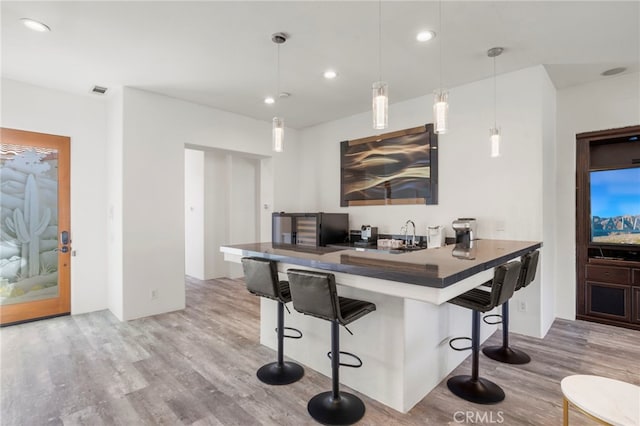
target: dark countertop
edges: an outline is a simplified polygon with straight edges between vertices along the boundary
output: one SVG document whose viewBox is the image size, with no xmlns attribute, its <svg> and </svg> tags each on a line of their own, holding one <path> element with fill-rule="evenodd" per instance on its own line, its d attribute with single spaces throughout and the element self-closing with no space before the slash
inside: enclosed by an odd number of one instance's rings
<svg viewBox="0 0 640 426">
<path fill-rule="evenodd" d="M 222 246 L 220 251 L 247 256 L 255 256 L 291 264 L 331 271 L 438 288 L 443 288 L 483 271 L 497 266 L 543 246 L 541 242 L 497 240 L 475 240 L 472 249 L 463 249 L 454 245 L 449 245 L 439 248 L 397 253 L 374 250 L 361 251 L 353 248 L 331 247 L 304 247 L 292 245 L 274 245 L 270 243 L 256 243 Z"/>
</svg>

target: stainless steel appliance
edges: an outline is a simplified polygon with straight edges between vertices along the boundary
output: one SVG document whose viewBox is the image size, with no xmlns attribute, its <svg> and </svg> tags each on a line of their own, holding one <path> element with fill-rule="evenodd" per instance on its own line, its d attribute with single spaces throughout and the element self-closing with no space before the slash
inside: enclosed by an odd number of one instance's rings
<svg viewBox="0 0 640 426">
<path fill-rule="evenodd" d="M 456 236 L 456 244 L 461 243 L 469 243 L 475 239 L 476 239 L 476 218 L 458 218 L 457 220 L 453 221 L 452 226 L 455 232 Z"/>
<path fill-rule="evenodd" d="M 272 214 L 272 242 L 275 244 L 288 244 L 313 247 L 346 242 L 349 234 L 348 229 L 348 214 L 344 213 L 293 213 L 277 212 Z"/>
</svg>

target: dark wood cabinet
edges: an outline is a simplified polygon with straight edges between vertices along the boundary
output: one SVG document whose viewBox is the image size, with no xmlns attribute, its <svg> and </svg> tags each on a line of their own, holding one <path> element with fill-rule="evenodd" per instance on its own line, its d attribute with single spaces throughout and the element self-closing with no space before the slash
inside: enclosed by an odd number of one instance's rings
<svg viewBox="0 0 640 426">
<path fill-rule="evenodd" d="M 640 330 L 640 245 L 596 244 L 591 242 L 591 216 L 590 171 L 632 167 L 640 163 L 640 125 L 625 128 L 579 134 L 576 141 L 576 304 L 578 319 L 597 322 Z"/>
<path fill-rule="evenodd" d="M 630 268 L 615 266 L 599 265 L 587 264 L 585 278 L 589 281 L 594 281 L 624 284 L 629 284 L 630 280 Z"/>
<path fill-rule="evenodd" d="M 586 314 L 592 316 L 601 317 L 607 319 L 629 322 L 631 317 L 631 300 L 630 293 L 631 287 L 626 285 L 592 282 L 586 281 Z"/>
<path fill-rule="evenodd" d="M 632 322 L 637 323 L 635 324 L 640 324 L 640 286 L 636 287 L 632 287 Z"/>
</svg>

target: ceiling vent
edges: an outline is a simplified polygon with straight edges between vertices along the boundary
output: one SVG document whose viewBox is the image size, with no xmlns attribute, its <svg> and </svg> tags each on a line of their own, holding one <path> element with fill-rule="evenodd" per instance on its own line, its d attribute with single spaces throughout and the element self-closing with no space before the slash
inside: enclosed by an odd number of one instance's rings
<svg viewBox="0 0 640 426">
<path fill-rule="evenodd" d="M 624 67 L 618 67 L 610 69 L 609 69 L 601 73 L 602 76 L 609 76 L 616 75 L 622 73 L 626 71 L 626 68 Z"/>
<path fill-rule="evenodd" d="M 108 88 L 96 85 L 91 89 L 91 93 L 100 95 L 104 95 L 107 92 Z"/>
</svg>

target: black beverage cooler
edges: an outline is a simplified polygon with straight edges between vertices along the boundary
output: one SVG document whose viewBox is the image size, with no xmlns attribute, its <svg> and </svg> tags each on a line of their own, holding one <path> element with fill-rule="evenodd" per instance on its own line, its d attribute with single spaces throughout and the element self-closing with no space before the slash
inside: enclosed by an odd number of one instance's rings
<svg viewBox="0 0 640 426">
<path fill-rule="evenodd" d="M 342 243 L 348 241 L 349 230 L 348 214 L 344 213 L 288 213 L 280 212 L 272 214 L 272 242 L 275 244 L 292 244 L 311 247 L 324 246 L 328 244 Z"/>
</svg>

